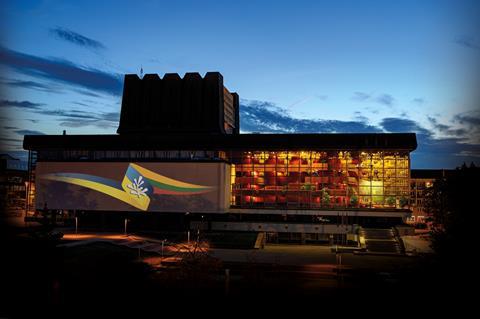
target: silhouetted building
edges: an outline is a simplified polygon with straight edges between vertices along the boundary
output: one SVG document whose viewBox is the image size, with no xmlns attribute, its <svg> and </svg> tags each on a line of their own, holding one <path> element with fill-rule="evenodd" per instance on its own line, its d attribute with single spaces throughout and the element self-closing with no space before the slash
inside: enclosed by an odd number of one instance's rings
<svg viewBox="0 0 480 319">
<path fill-rule="evenodd" d="M 231 93 L 224 87 L 222 74 L 215 72 L 208 72 L 203 79 L 199 73 L 188 73 L 182 78 L 176 73 L 165 74 L 162 80 L 157 74 L 147 74 L 141 79 L 135 74 L 125 75 L 120 124 L 118 130 L 119 134 L 133 133 L 156 134 L 188 133 L 193 134 L 239 134 L 239 96 L 235 93 Z"/>
<path fill-rule="evenodd" d="M 23 214 L 25 207 L 27 172 L 27 166 L 22 161 L 7 154 L 0 154 L 0 212 L 8 214 Z"/>
<path fill-rule="evenodd" d="M 207 73 L 203 79 L 196 73 L 187 73 L 182 80 L 177 74 L 166 74 L 162 80 L 156 75 L 147 75 L 141 80 L 135 75 L 126 75 L 120 123 L 117 135 L 57 135 L 25 136 L 24 147 L 30 151 L 30 171 L 36 174 L 36 208 L 41 209 L 48 203 L 49 209 L 74 210 L 93 215 L 130 217 L 134 220 L 146 220 L 143 226 L 153 228 L 155 216 L 189 216 L 189 228 L 221 231 L 255 231 L 264 233 L 269 241 L 340 242 L 356 240 L 359 226 L 381 225 L 388 227 L 403 223 L 411 214 L 409 208 L 410 182 L 410 154 L 417 146 L 415 133 L 397 134 L 239 134 L 239 112 L 238 95 L 227 90 L 219 73 Z"/>
</svg>

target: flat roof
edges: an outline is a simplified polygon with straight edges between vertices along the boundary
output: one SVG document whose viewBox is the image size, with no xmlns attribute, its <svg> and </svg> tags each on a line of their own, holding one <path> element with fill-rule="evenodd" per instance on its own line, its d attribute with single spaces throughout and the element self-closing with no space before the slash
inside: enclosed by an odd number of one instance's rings
<svg viewBox="0 0 480 319">
<path fill-rule="evenodd" d="M 110 135 L 25 135 L 23 145 L 26 150 L 107 150 L 273 150 L 307 150 L 311 149 L 328 150 L 415 150 L 417 146 L 416 133 L 322 133 L 320 134 L 249 134 L 227 135 L 216 134 L 208 135 L 199 134 L 153 135 L 144 134 Z"/>
</svg>

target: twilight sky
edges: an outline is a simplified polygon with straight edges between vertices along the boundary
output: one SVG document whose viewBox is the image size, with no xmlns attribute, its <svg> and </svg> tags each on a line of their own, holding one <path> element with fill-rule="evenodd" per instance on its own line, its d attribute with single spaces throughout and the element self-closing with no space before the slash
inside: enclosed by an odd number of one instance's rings
<svg viewBox="0 0 480 319">
<path fill-rule="evenodd" d="M 225 85 L 241 96 L 241 129 L 245 132 L 416 132 L 419 146 L 412 156 L 412 168 L 454 168 L 465 161 L 480 164 L 480 80 L 480 1 L 474 1 L 285 1 L 0 1 L 0 143 L 3 150 L 21 157 L 23 134 L 60 134 L 65 129 L 70 134 L 114 134 L 118 124 L 123 74 L 140 72 L 142 66 L 145 73 L 196 72 L 218 71 L 223 74 Z"/>
</svg>

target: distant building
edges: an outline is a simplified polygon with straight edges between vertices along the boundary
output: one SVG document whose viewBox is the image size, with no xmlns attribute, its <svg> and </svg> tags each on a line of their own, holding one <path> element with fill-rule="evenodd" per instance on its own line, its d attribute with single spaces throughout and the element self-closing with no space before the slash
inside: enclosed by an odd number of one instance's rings
<svg viewBox="0 0 480 319">
<path fill-rule="evenodd" d="M 0 204 L 1 212 L 9 214 L 22 214 L 25 209 L 25 204 L 27 181 L 27 164 L 7 154 L 0 154 Z"/>
<path fill-rule="evenodd" d="M 424 206 L 425 196 L 425 191 L 430 187 L 432 187 L 435 180 L 445 178 L 449 174 L 451 174 L 455 170 L 435 169 L 411 169 L 411 179 L 410 183 L 411 195 L 411 202 L 412 216 L 407 220 L 411 223 L 425 223 L 428 217 L 432 217 L 425 210 Z"/>
<path fill-rule="evenodd" d="M 104 220 L 128 216 L 133 220 L 144 221 L 145 227 L 167 224 L 154 221 L 164 215 L 179 216 L 176 223 L 183 223 L 188 214 L 190 228 L 223 231 L 251 231 L 264 232 L 269 241 L 283 240 L 307 242 L 345 242 L 356 237 L 359 226 L 382 226 L 389 227 L 403 223 L 411 214 L 409 207 L 410 181 L 410 154 L 417 146 L 415 133 L 389 134 L 239 134 L 239 97 L 224 87 L 221 73 L 207 73 L 203 79 L 198 73 L 187 73 L 183 79 L 175 74 L 166 74 L 162 80 L 158 75 L 147 75 L 141 80 L 135 75 L 126 75 L 118 135 L 57 135 L 25 136 L 24 146 L 30 153 L 30 170 L 36 177 L 36 210 L 51 209 L 81 212 L 90 216 L 104 216 Z"/>
</svg>

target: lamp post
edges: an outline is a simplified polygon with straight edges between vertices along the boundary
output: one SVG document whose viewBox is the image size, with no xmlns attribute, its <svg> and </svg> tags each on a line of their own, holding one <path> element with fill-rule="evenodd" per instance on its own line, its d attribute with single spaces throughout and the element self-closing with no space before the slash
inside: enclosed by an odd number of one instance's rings
<svg viewBox="0 0 480 319">
<path fill-rule="evenodd" d="M 187 212 L 185 214 L 185 219 L 184 221 L 186 225 L 187 231 L 187 244 L 190 244 L 190 225 L 189 220 L 186 219 L 188 218 L 190 214 L 191 213 Z"/>
<path fill-rule="evenodd" d="M 29 182 L 27 181 L 24 182 L 25 186 L 25 224 L 26 222 L 26 218 L 28 217 L 29 203 L 29 194 L 28 189 L 29 191 Z"/>
<path fill-rule="evenodd" d="M 165 240 L 162 240 L 161 245 L 161 255 L 163 261 L 164 255 L 164 244 L 167 239 L 163 239 Z"/>
<path fill-rule="evenodd" d="M 124 235 L 127 236 L 127 228 L 128 220 L 129 219 L 125 218 L 124 223 Z"/>
</svg>

